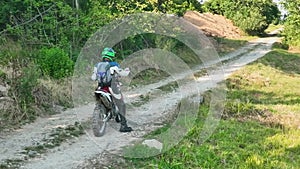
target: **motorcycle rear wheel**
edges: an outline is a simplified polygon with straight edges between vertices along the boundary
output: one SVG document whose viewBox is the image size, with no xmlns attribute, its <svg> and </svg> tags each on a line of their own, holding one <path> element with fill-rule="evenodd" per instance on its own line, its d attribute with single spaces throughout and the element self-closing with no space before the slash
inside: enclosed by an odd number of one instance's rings
<svg viewBox="0 0 300 169">
<path fill-rule="evenodd" d="M 106 122 L 104 120 L 106 116 L 106 110 L 104 106 L 105 105 L 101 105 L 97 106 L 94 110 L 92 120 L 92 125 L 93 133 L 96 137 L 100 137 L 104 135 L 105 133 L 106 126 Z"/>
</svg>

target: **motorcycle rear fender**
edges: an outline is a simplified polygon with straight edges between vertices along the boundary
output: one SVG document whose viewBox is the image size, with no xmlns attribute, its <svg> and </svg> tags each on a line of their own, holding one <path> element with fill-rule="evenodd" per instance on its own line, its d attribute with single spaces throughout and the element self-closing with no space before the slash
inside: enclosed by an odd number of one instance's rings
<svg viewBox="0 0 300 169">
<path fill-rule="evenodd" d="M 95 93 L 100 94 L 105 97 L 111 102 L 112 102 L 111 97 L 110 98 L 111 94 L 100 90 L 96 90 Z"/>
</svg>

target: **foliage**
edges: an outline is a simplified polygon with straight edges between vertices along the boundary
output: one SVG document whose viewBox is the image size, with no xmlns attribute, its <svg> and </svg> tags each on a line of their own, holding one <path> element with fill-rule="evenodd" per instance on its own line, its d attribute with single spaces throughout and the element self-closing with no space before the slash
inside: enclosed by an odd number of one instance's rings
<svg viewBox="0 0 300 169">
<path fill-rule="evenodd" d="M 20 43 L 14 42 L 9 39 L 2 38 L 0 47 L 1 49 L 0 55 L 1 63 L 0 61 L 1 73 L 1 83 L 4 83 L 9 86 L 8 96 L 9 98 L 5 99 L 2 103 L 2 107 L 0 115 L 1 131 L 3 127 L 9 127 L 7 126 L 17 127 L 21 124 L 33 121 L 35 118 L 45 112 L 49 113 L 54 111 L 50 107 L 51 105 L 51 95 L 40 86 L 41 71 L 33 61 L 34 51 L 35 50 L 31 50 Z M 53 64 L 52 60 L 48 60 L 50 64 Z M 60 61 L 59 63 L 65 63 Z M 72 65 L 74 63 L 71 61 Z"/>
<path fill-rule="evenodd" d="M 1 49 L 0 58 L 1 62 L 0 64 L 1 66 L 6 68 L 7 74 L 6 73 L 7 82 L 12 88 L 12 92 L 14 93 L 15 97 L 19 98 L 24 101 L 22 102 L 28 103 L 32 101 L 30 97 L 31 95 L 30 93 L 32 88 L 37 84 L 37 80 L 39 77 L 39 72 L 36 68 L 34 64 L 33 66 L 31 60 L 30 54 L 31 56 L 31 53 L 19 43 L 12 42 L 11 40 L 7 39 L 2 39 L 1 45 Z"/>
<path fill-rule="evenodd" d="M 40 48 L 46 46 L 56 46 L 63 49 L 73 57 L 79 52 L 79 48 L 90 33 L 83 31 L 87 28 L 81 26 L 85 20 L 84 18 L 80 18 L 82 13 L 86 12 L 88 2 L 81 1 L 78 3 L 84 7 L 82 8 L 78 8 L 72 3 L 68 3 L 63 0 L 53 1 L 46 0 L 38 1 L 39 0 L 25 1 L 14 0 L 2 2 L 4 7 L 1 13 L 2 18 L 0 20 L 2 26 L 0 30 L 1 32 L 1 36 L 5 36 L 15 40 L 17 39 L 25 45 L 34 48 Z"/>
<path fill-rule="evenodd" d="M 1 39 L 0 40 L 0 66 L 5 67 L 7 68 L 5 69 L 11 70 L 8 72 L 10 72 L 8 76 L 12 78 L 16 78 L 20 72 L 20 69 L 22 69 L 22 67 L 26 67 L 26 65 L 30 59 L 29 54 L 23 47 L 20 43 L 16 42 L 11 41 L 13 40 L 3 38 Z"/>
<path fill-rule="evenodd" d="M 52 77 L 56 79 L 60 79 L 72 75 L 74 64 L 74 63 L 64 51 L 58 48 L 44 48 L 39 51 L 37 62 L 43 74 Z"/>
<path fill-rule="evenodd" d="M 284 43 L 288 44 L 288 45 L 300 47 L 300 14 L 299 10 L 300 6 L 300 2 L 299 1 L 289 0 L 284 0 L 283 3 L 285 8 L 288 12 L 288 14 L 284 23 L 284 29 L 283 33 L 284 39 Z"/>
<path fill-rule="evenodd" d="M 152 33 L 144 33 L 146 34 L 135 35 L 137 36 L 132 36 L 119 42 L 119 43 L 114 46 L 114 50 L 115 48 L 119 56 L 123 57 L 118 59 L 123 59 L 130 55 L 131 54 L 142 49 L 153 48 L 159 48 L 163 50 L 171 52 L 178 56 L 186 63 L 191 67 L 197 65 L 201 63 L 201 61 L 197 55 L 189 48 L 182 42 L 175 38 L 169 37 L 164 35 L 160 35 Z"/>
<path fill-rule="evenodd" d="M 205 2 L 203 7 L 204 11 L 210 12 L 222 15 L 233 21 L 235 25 L 241 28 L 242 30 L 251 35 L 258 35 L 263 34 L 265 29 L 267 28 L 269 24 L 273 23 L 278 24 L 280 16 L 280 12 L 278 8 L 275 3 L 271 0 L 232 0 L 210 0 Z"/>
<path fill-rule="evenodd" d="M 279 42 L 275 42 L 272 46 L 273 49 L 281 49 L 288 50 L 289 46 L 285 43 Z"/>
<path fill-rule="evenodd" d="M 17 98 L 18 97 L 20 101 L 26 103 L 27 105 L 30 103 L 34 102 L 32 95 L 32 92 L 35 87 L 38 83 L 38 78 L 40 78 L 40 73 L 36 67 L 37 66 L 32 65 L 28 65 L 30 66 L 23 68 L 22 73 L 22 75 L 18 78 L 16 82 L 17 86 L 16 86 L 11 90 L 16 90 L 18 94 Z"/>
<path fill-rule="evenodd" d="M 115 0 L 98 0 L 94 1 L 90 0 L 59 0 L 55 1 L 43 0 L 36 0 L 28 1 L 12 0 L 8 1 L 0 2 L 1 6 L 3 6 L 0 11 L 0 33 L 11 38 L 18 39 L 27 45 L 40 48 L 40 47 L 51 46 L 59 47 L 69 53 L 69 54 L 74 60 L 80 49 L 88 38 L 92 34 L 103 25 L 107 24 L 115 18 L 119 18 L 125 15 L 143 11 L 153 12 L 172 13 L 179 15 L 183 15 L 186 10 L 191 10 L 195 9 L 200 10 L 200 3 L 196 0 L 184 0 L 186 1 L 170 0 L 166 1 L 156 0 L 147 1 L 143 0 L 133 0 L 129 1 Z"/>
<path fill-rule="evenodd" d="M 10 94 L 14 99 L 17 104 L 16 105 L 18 108 L 16 112 L 12 112 L 10 113 L 14 114 L 12 121 L 19 123 L 32 121 L 38 116 L 38 112 L 34 110 L 33 106 L 36 100 L 34 98 L 32 93 L 34 89 L 38 84 L 38 79 L 40 76 L 40 74 L 37 68 L 33 65 L 28 65 L 30 66 L 22 68 L 22 73 L 18 78 L 13 80 L 15 81 L 11 84 L 13 84 L 10 90 Z"/>
<path fill-rule="evenodd" d="M 6 102 L 7 106 L 1 111 L 1 116 L 4 120 L 3 125 L 18 124 L 22 121 L 29 121 L 33 120 L 37 113 L 34 111 L 32 106 L 35 100 L 34 99 L 32 93 L 33 90 L 38 83 L 38 79 L 40 76 L 39 72 L 34 65 L 31 60 L 31 53 L 24 47 L 19 43 L 15 43 L 8 39 L 1 39 L 1 50 L 0 57 L 1 61 L 0 65 L 5 71 L 5 76 L 2 77 L 5 83 L 9 85 L 8 96 L 12 99 Z M 9 106 L 13 103 L 13 107 Z"/>
<path fill-rule="evenodd" d="M 188 10 L 196 10 L 201 11 L 201 7 L 200 3 L 196 0 L 170 0 L 166 1 L 159 1 L 157 2 L 162 2 L 158 9 L 163 12 L 168 13 L 170 13 L 175 14 L 179 16 L 183 16 L 187 9 Z"/>
</svg>

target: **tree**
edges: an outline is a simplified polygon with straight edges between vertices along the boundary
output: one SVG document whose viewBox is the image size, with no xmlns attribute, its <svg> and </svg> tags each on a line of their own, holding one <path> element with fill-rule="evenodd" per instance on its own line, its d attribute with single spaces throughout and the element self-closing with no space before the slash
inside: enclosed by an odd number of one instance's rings
<svg viewBox="0 0 300 169">
<path fill-rule="evenodd" d="M 284 29 L 283 33 L 284 37 L 284 42 L 289 45 L 294 46 L 300 47 L 300 1 L 289 0 L 285 0 L 284 3 L 283 2 L 285 8 L 288 12 L 288 14 L 285 20 L 284 25 Z"/>
<path fill-rule="evenodd" d="M 84 26 L 86 24 L 85 13 L 88 11 L 89 1 L 77 0 L 59 0 L 55 1 L 43 0 L 34 0 L 28 1 L 12 0 L 1 2 L 4 7 L 0 12 L 1 19 L 0 17 L 1 26 L 0 28 L 1 36 L 4 37 L 19 41 L 26 46 L 30 46 L 34 48 L 41 48 L 45 46 L 58 47 L 62 48 L 72 56 L 74 52 L 80 48 L 88 36 Z"/>
</svg>

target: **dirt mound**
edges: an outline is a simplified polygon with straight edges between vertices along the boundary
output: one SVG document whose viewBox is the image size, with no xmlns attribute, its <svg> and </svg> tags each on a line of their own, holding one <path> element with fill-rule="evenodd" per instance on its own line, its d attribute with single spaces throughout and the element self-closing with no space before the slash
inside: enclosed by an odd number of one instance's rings
<svg viewBox="0 0 300 169">
<path fill-rule="evenodd" d="M 193 11 L 189 11 L 185 13 L 184 18 L 188 21 L 190 22 L 200 29 L 208 36 L 212 36 L 228 38 L 237 38 L 241 36 L 242 32 L 238 27 L 234 26 L 231 20 L 227 19 L 223 16 L 209 13 L 200 13 Z"/>
</svg>

